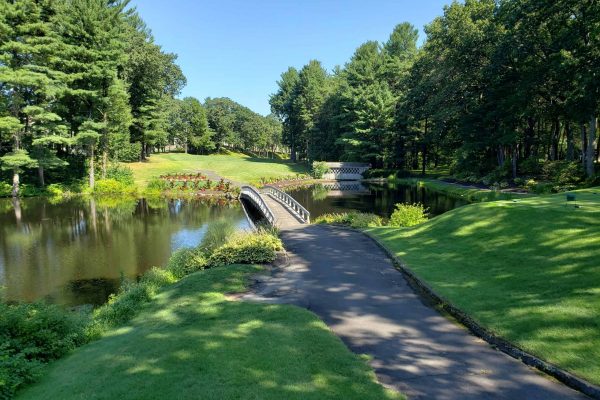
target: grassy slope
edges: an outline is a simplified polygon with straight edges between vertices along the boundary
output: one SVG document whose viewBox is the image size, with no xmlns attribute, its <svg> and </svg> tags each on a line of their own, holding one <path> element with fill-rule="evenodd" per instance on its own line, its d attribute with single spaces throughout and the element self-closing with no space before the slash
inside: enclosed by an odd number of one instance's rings
<svg viewBox="0 0 600 400">
<path fill-rule="evenodd" d="M 82 347 L 66 358 L 55 362 L 40 383 L 29 388 L 20 395 L 20 399 L 243 399 L 400 399 L 401 395 L 386 390 L 375 382 L 374 374 L 364 361 L 349 351 L 318 318 L 308 311 L 289 305 L 269 305 L 227 300 L 225 293 L 243 291 L 249 274 L 260 270 L 255 266 L 231 266 L 196 273 L 167 288 L 127 326 L 110 332 L 105 338 Z"/>
<path fill-rule="evenodd" d="M 407 229 L 381 228 L 370 229 L 385 245 L 399 256 L 415 273 L 426 281 L 438 292 L 487 327 L 525 349 L 596 384 L 600 384 L 600 271 L 600 188 L 577 191 L 577 199 L 582 208 L 565 207 L 565 194 L 469 205 L 440 216 L 423 225 Z"/>
<path fill-rule="evenodd" d="M 165 154 L 153 154 L 147 162 L 142 162 L 126 164 L 133 169 L 136 183 L 142 185 L 152 178 L 169 173 L 189 173 L 201 171 L 213 171 L 218 175 L 239 182 L 257 183 L 261 177 L 270 177 L 290 175 L 308 172 L 302 164 L 295 164 L 285 160 L 257 158 L 235 153 L 227 154 L 201 155 L 194 155 L 179 153 L 167 153 Z"/>
</svg>

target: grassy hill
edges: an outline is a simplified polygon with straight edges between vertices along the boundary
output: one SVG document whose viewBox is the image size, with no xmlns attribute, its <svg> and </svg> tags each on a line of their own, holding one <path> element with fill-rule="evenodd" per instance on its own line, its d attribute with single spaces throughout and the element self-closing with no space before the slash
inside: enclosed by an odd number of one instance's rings
<svg viewBox="0 0 600 400">
<path fill-rule="evenodd" d="M 133 170 L 136 183 L 143 187 L 151 178 L 170 173 L 195 173 L 201 171 L 210 171 L 221 177 L 244 183 L 257 183 L 261 177 L 276 177 L 309 172 L 303 164 L 292 163 L 288 160 L 272 159 L 253 157 L 238 153 L 203 155 L 195 155 L 180 153 L 166 153 L 164 154 L 153 154 L 147 161 L 127 164 Z"/>
<path fill-rule="evenodd" d="M 600 384 L 600 319 L 600 187 L 576 191 L 578 209 L 571 203 L 566 207 L 565 194 L 554 195 L 468 205 L 439 216 L 424 224 L 410 228 L 374 228 L 369 230 L 401 259 L 421 278 L 427 282 L 440 294 L 494 332 L 536 355 L 596 384 Z"/>
<path fill-rule="evenodd" d="M 198 272 L 167 288 L 128 325 L 109 332 L 104 338 L 81 347 L 65 358 L 52 363 L 41 382 L 20 393 L 19 399 L 241 399 L 403 399 L 399 393 L 385 389 L 376 382 L 374 373 L 364 360 L 350 352 L 322 321 L 309 311 L 291 305 L 270 305 L 230 300 L 225 294 L 243 291 L 249 276 L 259 271 L 260 267 L 236 265 Z"/>
</svg>

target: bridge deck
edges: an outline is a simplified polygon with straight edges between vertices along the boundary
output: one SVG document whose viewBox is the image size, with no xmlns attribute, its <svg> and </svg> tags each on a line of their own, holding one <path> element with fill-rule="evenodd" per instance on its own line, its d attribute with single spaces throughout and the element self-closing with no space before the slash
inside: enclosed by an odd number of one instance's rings
<svg viewBox="0 0 600 400">
<path fill-rule="evenodd" d="M 266 194 L 261 194 L 265 202 L 269 207 L 275 216 L 276 220 L 275 224 L 277 228 L 282 229 L 286 229 L 293 228 L 298 226 L 303 225 L 303 222 L 296 216 L 286 207 L 281 203 L 275 199 L 271 196 Z"/>
</svg>

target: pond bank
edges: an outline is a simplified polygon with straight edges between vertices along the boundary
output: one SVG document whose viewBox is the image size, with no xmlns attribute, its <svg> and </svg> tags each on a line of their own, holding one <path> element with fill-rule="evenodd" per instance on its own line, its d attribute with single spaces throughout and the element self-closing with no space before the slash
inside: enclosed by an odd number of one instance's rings
<svg viewBox="0 0 600 400">
<path fill-rule="evenodd" d="M 442 215 L 427 223 L 407 229 L 383 228 L 372 228 L 367 231 L 374 235 L 421 280 L 431 287 L 434 291 L 491 333 L 548 362 L 595 385 L 600 385 L 600 365 L 592 361 L 600 359 L 600 334 L 597 323 L 600 318 L 600 297 L 591 294 L 599 291 L 600 273 L 597 261 L 600 257 L 600 188 L 594 188 L 571 192 L 576 196 L 577 209 L 571 202 L 568 206 L 564 194 L 522 198 L 517 200 L 472 204 Z"/>
<path fill-rule="evenodd" d="M 77 397 L 91 399 L 237 398 L 285 399 L 403 399 L 401 395 L 377 384 L 373 373 L 364 360 L 350 352 L 313 313 L 293 306 L 258 304 L 228 300 L 227 294 L 245 291 L 251 275 L 260 271 L 261 267 L 249 265 L 235 265 L 198 272 L 165 289 L 127 325 L 109 332 L 104 338 L 82 347 L 69 356 L 53 364 L 40 383 L 29 388 L 20 394 L 19 399 L 60 399 Z"/>
<path fill-rule="evenodd" d="M 372 357 L 371 363 L 380 381 L 405 393 L 412 399 L 479 399 L 493 395 L 500 399 L 530 398 L 549 399 L 586 398 L 569 388 L 539 375 L 518 361 L 501 352 L 497 351 L 448 320 L 432 308 L 425 306 L 394 267 L 389 257 L 369 238 L 359 232 L 343 228 L 319 225 L 311 225 L 282 231 L 281 236 L 289 255 L 289 265 L 263 280 L 249 298 L 279 303 L 291 303 L 307 308 L 320 316 L 339 337 L 356 353 L 366 353 Z"/>
</svg>

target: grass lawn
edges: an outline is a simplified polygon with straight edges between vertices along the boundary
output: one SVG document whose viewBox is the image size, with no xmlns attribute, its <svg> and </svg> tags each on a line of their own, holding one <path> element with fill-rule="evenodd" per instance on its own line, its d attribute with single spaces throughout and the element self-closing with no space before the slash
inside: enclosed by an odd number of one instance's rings
<svg viewBox="0 0 600 400">
<path fill-rule="evenodd" d="M 489 329 L 534 354 L 596 384 L 600 383 L 600 188 L 575 191 L 580 208 L 565 207 L 565 194 L 524 198 L 518 200 L 472 204 L 453 210 L 417 227 L 401 229 L 395 228 L 377 228 L 367 229 L 405 262 L 416 274 L 427 282 L 438 292 Z"/>
<path fill-rule="evenodd" d="M 127 163 L 129 167 L 133 169 L 136 183 L 144 187 L 151 178 L 170 173 L 189 173 L 201 171 L 212 171 L 222 177 L 235 181 L 245 183 L 257 183 L 261 177 L 274 177 L 306 173 L 307 169 L 304 165 L 292 163 L 287 160 L 271 159 L 252 157 L 237 153 L 205 155 L 195 155 L 180 153 L 167 153 L 163 154 L 152 154 L 147 162 Z"/>
<path fill-rule="evenodd" d="M 385 389 L 376 383 L 374 374 L 365 361 L 353 353 L 311 312 L 289 305 L 269 305 L 228 300 L 224 294 L 243 291 L 249 275 L 258 271 L 261 267 L 237 265 L 198 272 L 167 288 L 128 325 L 110 332 L 103 338 L 80 348 L 65 358 L 53 363 L 40 382 L 20 393 L 19 399 L 261 399 L 401 399 L 402 395 Z"/>
</svg>

